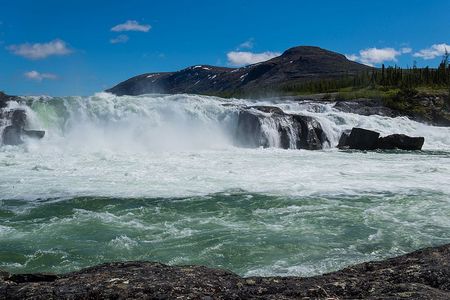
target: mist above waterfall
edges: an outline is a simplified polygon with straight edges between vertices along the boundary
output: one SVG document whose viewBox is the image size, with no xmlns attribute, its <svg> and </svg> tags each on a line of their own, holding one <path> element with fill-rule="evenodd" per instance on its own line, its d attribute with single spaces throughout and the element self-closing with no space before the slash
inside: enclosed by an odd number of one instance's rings
<svg viewBox="0 0 450 300">
<path fill-rule="evenodd" d="M 231 132 L 229 126 L 233 126 L 234 111 L 226 108 L 216 101 L 212 101 L 199 97 L 192 98 L 181 96 L 123 97 L 118 97 L 104 93 L 90 97 L 44 98 L 29 98 L 31 109 L 26 110 L 31 119 L 30 126 L 46 129 L 49 137 L 39 143 L 43 147 L 55 147 L 65 151 L 77 150 L 90 152 L 95 151 L 130 152 L 167 151 L 179 151 L 225 147 L 231 143 L 226 132 Z"/>
<path fill-rule="evenodd" d="M 30 127 L 47 130 L 47 136 L 38 143 L 31 141 L 27 144 L 44 151 L 48 148 L 55 150 L 93 152 L 97 151 L 124 152 L 179 151 L 224 148 L 238 146 L 236 132 L 240 107 L 259 105 L 268 105 L 281 108 L 284 112 L 314 117 L 320 124 L 330 143 L 327 147 L 336 145 L 342 131 L 356 126 L 379 131 L 383 135 L 398 133 L 425 137 L 424 149 L 444 149 L 450 147 L 450 139 L 447 128 L 431 127 L 408 119 L 404 117 L 390 118 L 376 115 L 364 116 L 341 112 L 333 108 L 333 103 L 302 102 L 288 101 L 280 102 L 265 100 L 224 99 L 220 98 L 194 95 L 168 95 L 116 96 L 106 93 L 100 93 L 90 97 L 65 97 L 61 98 L 43 97 L 27 97 L 28 106 L 12 102 L 6 110 L 20 107 L 25 109 L 29 118 Z M 280 147 L 281 140 L 279 127 L 284 126 L 288 135 L 295 136 L 291 122 L 288 118 L 275 119 L 268 117 L 261 120 L 261 129 L 269 147 Z M 289 148 L 295 148 L 291 137 Z"/>
</svg>

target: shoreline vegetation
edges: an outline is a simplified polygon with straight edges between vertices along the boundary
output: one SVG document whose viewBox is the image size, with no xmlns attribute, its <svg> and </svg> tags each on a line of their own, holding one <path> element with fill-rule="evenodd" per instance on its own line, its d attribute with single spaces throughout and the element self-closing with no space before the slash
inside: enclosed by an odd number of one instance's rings
<svg viewBox="0 0 450 300">
<path fill-rule="evenodd" d="M 338 271 L 311 277 L 241 277 L 229 271 L 201 266 L 170 266 L 155 262 L 111 262 L 60 275 L 45 273 L 23 274 L 12 274 L 0 271 L 0 298 L 5 299 L 156 299 L 295 299 L 303 298 L 326 299 L 354 299 L 358 298 L 383 299 L 448 299 L 450 295 L 450 244 L 427 248 L 404 255 L 380 261 L 367 262 L 347 267 Z"/>
</svg>

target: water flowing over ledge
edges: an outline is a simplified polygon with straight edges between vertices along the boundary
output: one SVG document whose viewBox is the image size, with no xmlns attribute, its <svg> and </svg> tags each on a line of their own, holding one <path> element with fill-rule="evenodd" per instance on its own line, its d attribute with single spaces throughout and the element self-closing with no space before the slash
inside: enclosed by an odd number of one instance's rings
<svg viewBox="0 0 450 300">
<path fill-rule="evenodd" d="M 198 95 L 148 95 L 119 97 L 106 93 L 99 93 L 90 97 L 26 97 L 28 106 L 12 101 L 6 109 L 22 108 L 26 110 L 32 127 L 47 129 L 49 134 L 45 143 L 53 146 L 70 148 L 75 147 L 79 150 L 105 150 L 130 152 L 163 150 L 182 151 L 189 149 L 213 149 L 239 145 L 235 139 L 239 118 L 239 112 L 246 107 L 271 107 L 278 108 L 288 114 L 298 114 L 316 119 L 323 129 L 332 147 L 336 146 L 341 133 L 353 127 L 362 127 L 380 132 L 382 136 L 394 133 L 422 136 L 426 136 L 425 149 L 450 149 L 449 129 L 430 126 L 410 120 L 405 117 L 392 118 L 375 114 L 367 116 L 341 111 L 342 107 L 335 109 L 332 102 L 264 100 L 225 99 Z M 285 126 L 289 131 L 292 121 L 287 118 L 277 121 L 274 117 L 261 121 L 261 129 L 267 140 L 267 147 L 279 147 L 281 138 L 278 127 Z M 252 111 L 264 116 L 263 111 Z M 274 115 L 267 110 L 265 116 Z"/>
<path fill-rule="evenodd" d="M 0 170 L 3 175 L 0 183 L 3 199 L 17 199 L 88 196 L 147 197 L 171 197 L 202 195 L 233 189 L 287 195 L 308 195 L 307 182 L 315 183 L 310 188 L 328 189 L 339 184 L 341 188 L 333 192 L 339 193 L 344 189 L 376 190 L 380 183 L 371 181 L 370 186 L 360 183 L 377 172 L 380 180 L 391 186 L 390 176 L 398 172 L 411 177 L 408 182 L 424 181 L 424 175 L 419 173 L 432 168 L 437 168 L 436 176 L 445 171 L 446 154 L 450 149 L 450 128 L 428 126 L 403 117 L 391 118 L 377 115 L 365 116 L 335 110 L 332 103 L 282 101 L 254 101 L 190 95 L 151 95 L 118 97 L 104 92 L 90 97 L 28 97 L 28 107 L 11 101 L 8 109 L 20 107 L 26 110 L 32 127 L 47 130 L 46 136 L 40 141 L 29 140 L 21 147 L 0 147 Z M 283 132 L 290 136 L 295 136 L 290 117 L 271 118 L 269 113 L 249 109 L 253 113 L 261 116 L 261 140 L 269 149 L 239 148 L 242 136 L 237 135 L 241 108 L 264 105 L 279 108 L 289 114 L 297 114 L 316 119 L 328 141 L 323 143 L 324 151 L 314 153 L 306 151 L 284 151 L 277 149 L 283 141 Z M 342 132 L 356 126 L 376 130 L 383 135 L 402 133 L 414 136 L 425 136 L 424 153 L 403 152 L 402 161 L 394 159 L 394 152 L 378 154 L 352 153 L 353 165 L 348 165 L 349 154 L 334 149 Z M 366 164 L 366 168 L 358 170 L 359 179 L 341 174 L 355 174 L 355 166 L 360 163 Z M 377 159 L 388 163 L 392 174 L 385 174 L 387 164 L 377 163 Z M 289 138 L 287 147 L 295 148 L 295 138 Z M 261 182 L 261 174 L 271 179 L 269 185 Z M 413 161 L 419 154 L 422 161 Z M 278 130 L 282 122 L 285 130 Z M 323 172 L 324 168 L 328 170 L 327 176 Z M 51 182 L 51 189 L 45 188 Z M 411 168 L 403 168 L 408 163 Z"/>
</svg>

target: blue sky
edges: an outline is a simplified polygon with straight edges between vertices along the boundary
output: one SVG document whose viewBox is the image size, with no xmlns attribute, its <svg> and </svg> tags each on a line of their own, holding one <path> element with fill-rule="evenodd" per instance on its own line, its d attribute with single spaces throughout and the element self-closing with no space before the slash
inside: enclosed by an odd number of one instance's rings
<svg viewBox="0 0 450 300">
<path fill-rule="evenodd" d="M 191 65 L 204 64 L 231 66 L 246 64 L 269 58 L 291 47 L 299 45 L 314 45 L 345 54 L 352 59 L 377 66 L 383 62 L 388 65 L 411 66 L 415 60 L 418 66 L 437 66 L 443 52 L 450 43 L 450 0 L 335 1 L 229 1 L 142 1 L 136 0 L 118 1 L 66 1 L 56 0 L 42 1 L 0 0 L 0 89 L 12 94 L 89 95 L 112 86 L 132 76 L 147 72 L 170 71 L 181 69 Z"/>
</svg>

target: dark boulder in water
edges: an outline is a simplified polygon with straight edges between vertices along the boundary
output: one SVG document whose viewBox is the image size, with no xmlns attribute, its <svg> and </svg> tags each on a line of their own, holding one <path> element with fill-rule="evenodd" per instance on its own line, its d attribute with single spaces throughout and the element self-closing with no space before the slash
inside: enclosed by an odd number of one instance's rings
<svg viewBox="0 0 450 300">
<path fill-rule="evenodd" d="M 24 143 L 23 137 L 39 139 L 43 138 L 45 134 L 45 131 L 35 130 L 25 130 L 24 128 L 27 123 L 27 118 L 25 110 L 17 109 L 10 112 L 11 125 L 5 127 L 1 134 L 2 138 L 2 144 L 7 145 L 19 145 Z"/>
<path fill-rule="evenodd" d="M 412 137 L 402 134 L 394 134 L 384 137 L 380 137 L 377 143 L 377 149 L 391 149 L 412 150 L 421 150 L 424 143 L 424 137 Z"/>
<path fill-rule="evenodd" d="M 380 133 L 373 131 L 361 128 L 356 128 L 356 127 L 352 129 L 350 134 L 346 140 L 346 143 L 350 149 L 365 150 L 372 150 L 376 149 L 378 140 Z"/>
<path fill-rule="evenodd" d="M 5 127 L 2 133 L 2 143 L 6 145 L 18 145 L 23 143 L 23 139 L 22 139 L 26 122 L 26 114 L 24 110 L 13 110 L 11 120 L 11 125 Z"/>
<path fill-rule="evenodd" d="M 348 137 L 350 136 L 351 130 L 346 130 L 342 133 L 337 146 L 339 148 L 348 148 Z"/>
<path fill-rule="evenodd" d="M 241 277 L 229 271 L 198 266 L 170 266 L 154 262 L 118 262 L 105 264 L 62 275 L 42 274 L 10 274 L 6 272 L 0 272 L 0 299 L 7 299 L 450 299 L 450 245 L 424 249 L 405 255 L 381 261 L 362 263 L 334 272 L 312 277 Z"/>
<path fill-rule="evenodd" d="M 320 124 L 314 117 L 284 113 L 280 108 L 269 106 L 253 106 L 244 108 L 239 113 L 237 127 L 235 137 L 238 145 L 246 147 L 278 147 L 286 149 L 302 149 L 315 150 L 322 149 L 325 143 L 330 143 Z"/>
<path fill-rule="evenodd" d="M 297 130 L 298 134 L 297 145 L 297 149 L 318 150 L 322 149 L 324 144 L 329 142 L 328 138 L 322 128 L 321 124 L 314 118 L 309 116 L 297 115 L 292 115 L 293 119 L 296 123 L 300 125 L 299 130 Z"/>
<path fill-rule="evenodd" d="M 342 133 L 337 147 L 341 149 L 373 150 L 377 149 L 386 150 L 390 149 L 413 150 L 421 150 L 424 143 L 424 137 L 412 137 L 402 134 L 394 134 L 383 137 L 379 137 L 380 133 L 362 128 L 353 128 L 351 132 L 347 130 Z"/>
</svg>

